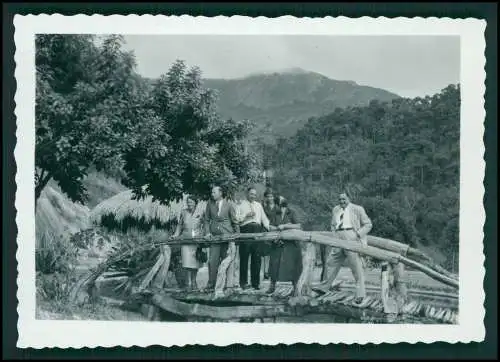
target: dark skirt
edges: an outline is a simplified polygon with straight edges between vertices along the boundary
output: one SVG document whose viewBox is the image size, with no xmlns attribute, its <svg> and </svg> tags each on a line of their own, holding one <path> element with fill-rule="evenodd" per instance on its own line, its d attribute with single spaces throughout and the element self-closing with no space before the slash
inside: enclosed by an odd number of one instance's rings
<svg viewBox="0 0 500 362">
<path fill-rule="evenodd" d="M 296 242 L 286 242 L 281 245 L 273 245 L 270 251 L 269 272 L 271 281 L 276 281 L 297 282 L 302 271 L 302 261 L 301 250 Z"/>
</svg>

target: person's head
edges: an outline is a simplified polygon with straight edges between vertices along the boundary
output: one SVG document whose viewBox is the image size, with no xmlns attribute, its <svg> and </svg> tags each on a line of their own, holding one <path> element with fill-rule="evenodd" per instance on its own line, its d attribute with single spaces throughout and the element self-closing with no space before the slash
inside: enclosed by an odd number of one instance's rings
<svg viewBox="0 0 500 362">
<path fill-rule="evenodd" d="M 212 198 L 215 200 L 213 201 L 218 201 L 223 198 L 223 191 L 221 187 L 222 186 L 217 185 L 212 187 L 212 192 L 211 190 Z"/>
<path fill-rule="evenodd" d="M 193 196 L 189 195 L 186 199 L 187 208 L 191 211 L 195 209 L 196 205 L 196 200 Z"/>
<path fill-rule="evenodd" d="M 339 193 L 339 203 L 342 208 L 346 208 L 347 206 L 350 202 L 350 197 L 348 192 L 346 191 Z"/>
<path fill-rule="evenodd" d="M 272 189 L 269 188 L 265 190 L 264 196 L 265 200 L 268 205 L 274 205 L 275 203 L 275 197 L 273 194 L 273 193 Z"/>
<path fill-rule="evenodd" d="M 288 204 L 287 199 L 282 196 L 280 196 L 279 199 L 280 199 L 279 204 L 282 209 L 286 209 L 288 206 Z"/>
<path fill-rule="evenodd" d="M 255 188 L 253 187 L 249 187 L 247 190 L 247 200 L 251 202 L 256 200 L 257 198 L 257 192 Z"/>
</svg>

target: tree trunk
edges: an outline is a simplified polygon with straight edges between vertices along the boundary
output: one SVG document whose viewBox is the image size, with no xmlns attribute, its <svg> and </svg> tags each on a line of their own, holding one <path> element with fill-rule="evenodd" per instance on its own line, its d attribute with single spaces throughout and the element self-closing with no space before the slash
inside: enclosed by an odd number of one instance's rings
<svg viewBox="0 0 500 362">
<path fill-rule="evenodd" d="M 284 305 L 265 305 L 245 306 L 221 307 L 192 303 L 185 303 L 165 295 L 157 294 L 152 297 L 152 303 L 157 306 L 171 313 L 184 316 L 188 316 L 207 317 L 224 320 L 247 318 L 260 318 L 284 315 L 291 315 L 291 313 L 286 311 Z"/>
<path fill-rule="evenodd" d="M 41 173 L 40 177 L 38 181 L 35 186 L 35 210 L 36 208 L 38 199 L 39 199 L 43 190 L 48 183 L 52 177 L 48 172 L 46 175 L 44 170 L 42 170 Z"/>
</svg>

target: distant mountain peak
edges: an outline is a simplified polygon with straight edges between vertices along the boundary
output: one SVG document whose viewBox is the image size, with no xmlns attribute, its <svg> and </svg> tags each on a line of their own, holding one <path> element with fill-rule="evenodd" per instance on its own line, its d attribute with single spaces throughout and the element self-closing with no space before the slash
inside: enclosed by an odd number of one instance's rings
<svg viewBox="0 0 500 362">
<path fill-rule="evenodd" d="M 205 84 L 208 88 L 217 90 L 219 94 L 218 101 L 218 110 L 223 117 L 237 119 L 249 119 L 261 126 L 257 132 L 271 133 L 286 136 L 292 134 L 303 125 L 311 117 L 321 116 L 335 111 L 336 108 L 343 108 L 353 106 L 366 106 L 374 99 L 385 102 L 399 97 L 395 94 L 378 88 L 359 85 L 349 80 L 335 80 L 316 72 L 306 70 L 299 67 L 291 67 L 261 72 L 238 79 L 206 79 Z"/>
<path fill-rule="evenodd" d="M 321 74 L 317 73 L 298 67 L 288 67 L 290 68 L 277 69 L 260 71 L 258 72 L 254 72 L 241 77 L 234 79 L 243 79 L 251 77 L 271 76 L 274 75 L 283 75 L 288 74 L 288 75 L 311 74 L 316 74 L 320 75 Z"/>
<path fill-rule="evenodd" d="M 299 74 L 304 74 L 313 73 L 313 72 L 302 69 L 304 68 L 296 67 L 292 67 L 290 68 L 286 68 L 278 72 L 280 73 L 284 73 Z"/>
</svg>

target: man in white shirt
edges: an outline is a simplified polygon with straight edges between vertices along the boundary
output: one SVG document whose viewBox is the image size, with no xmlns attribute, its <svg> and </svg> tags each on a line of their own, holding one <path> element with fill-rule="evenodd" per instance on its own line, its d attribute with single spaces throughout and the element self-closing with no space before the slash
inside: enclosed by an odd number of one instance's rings
<svg viewBox="0 0 500 362">
<path fill-rule="evenodd" d="M 255 188 L 251 187 L 247 190 L 247 200 L 243 200 L 239 206 L 240 224 L 240 233 L 257 233 L 269 230 L 269 221 L 260 202 L 256 201 L 257 193 Z M 261 259 L 262 257 L 259 253 L 259 249 L 257 243 L 240 243 L 239 249 L 240 257 L 240 287 L 244 289 L 248 289 L 248 263 L 250 258 L 251 286 L 257 290 L 260 288 L 260 279 Z"/>
<path fill-rule="evenodd" d="M 348 195 L 346 192 L 339 194 L 339 205 L 335 206 L 332 211 L 331 231 L 334 232 L 336 237 L 346 240 L 351 240 L 356 241 L 367 247 L 367 234 L 372 230 L 372 223 L 362 206 L 351 203 Z M 356 297 L 352 303 L 357 304 L 362 303 L 366 295 L 365 286 L 365 277 L 361 258 L 358 253 L 338 248 L 329 248 L 326 258 L 328 267 L 327 270 L 327 277 L 325 283 L 328 287 L 332 286 L 335 279 L 346 258 L 356 280 L 357 286 Z"/>
</svg>

